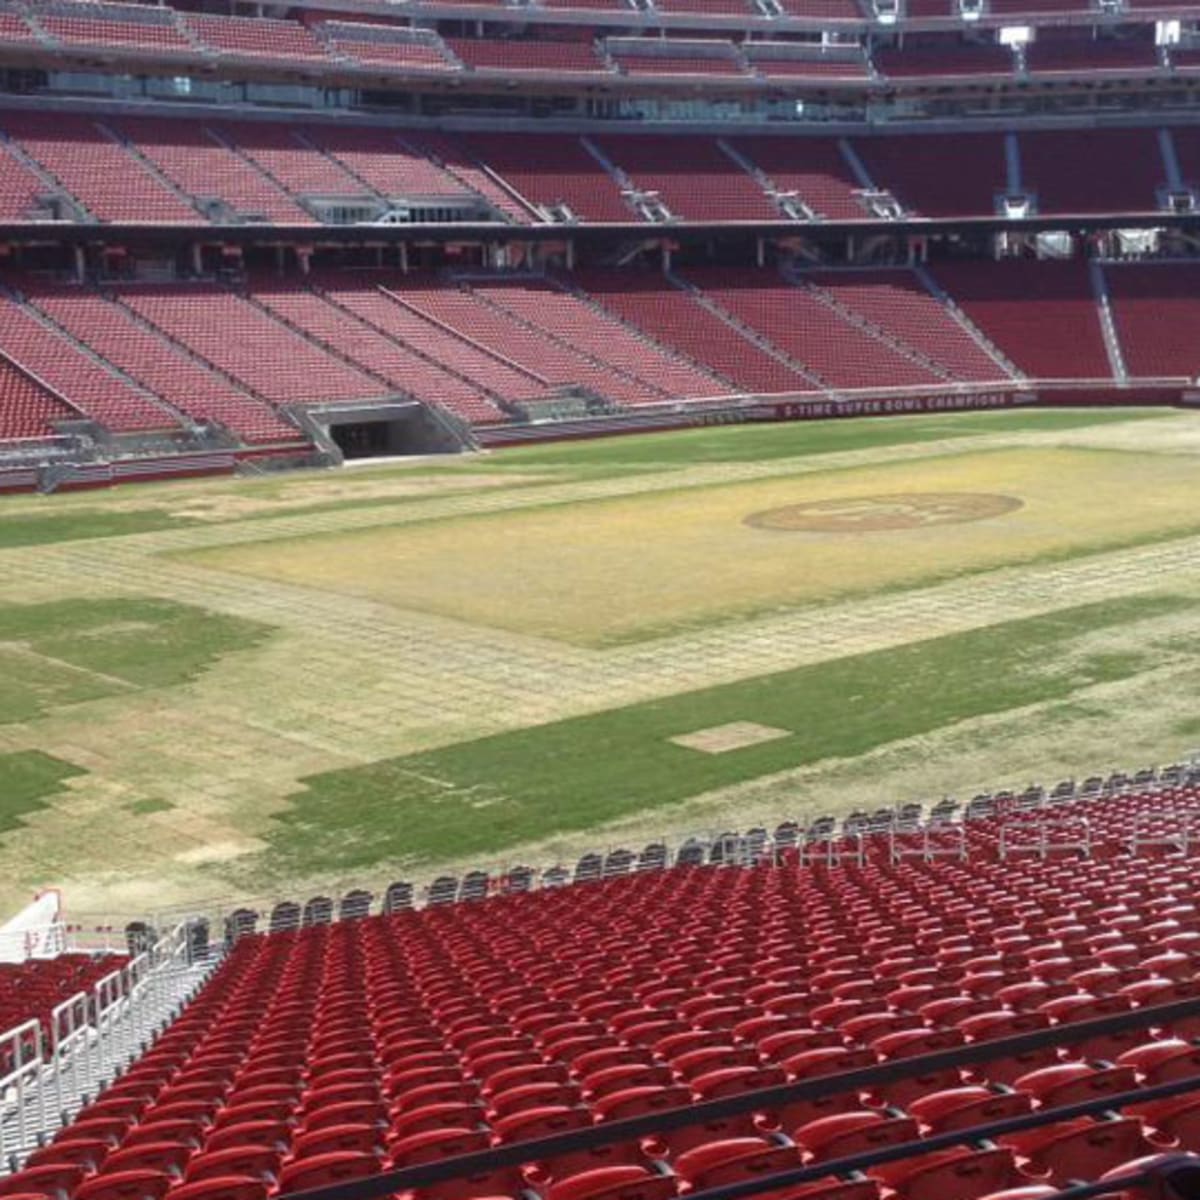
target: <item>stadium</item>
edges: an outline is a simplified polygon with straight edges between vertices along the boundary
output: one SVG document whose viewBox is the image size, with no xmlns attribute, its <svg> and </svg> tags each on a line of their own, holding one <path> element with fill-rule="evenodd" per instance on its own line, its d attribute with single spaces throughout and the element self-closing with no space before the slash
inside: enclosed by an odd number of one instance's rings
<svg viewBox="0 0 1200 1200">
<path fill-rule="evenodd" d="M 19 1200 L 1174 1200 L 1200 1195 L 1200 506 L 1200 9 L 1175 0 L 78 0 L 0 0 L 0 1198 Z"/>
</svg>

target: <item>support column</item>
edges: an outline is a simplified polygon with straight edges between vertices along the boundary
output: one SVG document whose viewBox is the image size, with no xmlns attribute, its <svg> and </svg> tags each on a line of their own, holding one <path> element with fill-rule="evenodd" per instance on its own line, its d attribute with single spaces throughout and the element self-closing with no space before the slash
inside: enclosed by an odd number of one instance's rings
<svg viewBox="0 0 1200 1200">
<path fill-rule="evenodd" d="M 84 283 L 86 276 L 86 255 L 83 245 L 76 244 L 74 248 L 75 279 L 77 283 Z"/>
</svg>

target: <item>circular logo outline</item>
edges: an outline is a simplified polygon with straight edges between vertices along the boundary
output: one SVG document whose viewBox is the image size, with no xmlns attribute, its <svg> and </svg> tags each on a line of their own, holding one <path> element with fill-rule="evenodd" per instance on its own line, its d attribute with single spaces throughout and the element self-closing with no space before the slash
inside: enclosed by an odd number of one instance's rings
<svg viewBox="0 0 1200 1200">
<path fill-rule="evenodd" d="M 1015 512 L 1024 507 L 1024 501 L 1015 496 L 993 493 L 913 492 L 872 494 L 811 501 L 758 511 L 743 518 L 743 525 L 772 532 L 792 532 L 852 534 L 905 531 L 987 520 Z"/>
</svg>

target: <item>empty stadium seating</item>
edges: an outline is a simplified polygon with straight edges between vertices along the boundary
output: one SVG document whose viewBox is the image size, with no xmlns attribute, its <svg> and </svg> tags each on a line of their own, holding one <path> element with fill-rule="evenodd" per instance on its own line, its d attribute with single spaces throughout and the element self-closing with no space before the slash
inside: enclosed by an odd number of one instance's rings
<svg viewBox="0 0 1200 1200">
<path fill-rule="evenodd" d="M 39 439 L 54 435 L 54 421 L 76 419 L 81 415 L 68 405 L 52 395 L 6 361 L 0 359 L 0 443 L 26 439 Z"/>
<path fill-rule="evenodd" d="M 889 78 L 942 77 L 989 75 L 1011 75 L 1015 65 L 1012 50 L 995 42 L 960 42 L 949 37 L 927 37 L 878 51 L 875 57 L 876 67 L 882 75 Z"/>
<path fill-rule="evenodd" d="M 903 1159 L 869 1166 L 860 1180 L 825 1180 L 800 1196 L 977 1200 L 1007 1188 L 1092 1179 L 1163 1148 L 1197 1149 L 1194 1098 L 1148 1102 L 920 1153 L 921 1139 L 1088 1100 L 1111 1105 L 1117 1095 L 1196 1074 L 1193 1017 L 1077 1038 L 1078 1022 L 1193 996 L 1198 922 L 1190 858 L 1112 856 L 1132 816 L 1155 814 L 1164 827 L 1196 803 L 1196 789 L 1187 785 L 1063 803 L 1052 815 L 1092 821 L 1095 853 L 995 854 L 1003 801 L 966 827 L 967 856 L 894 858 L 887 834 L 867 839 L 862 860 L 820 869 L 766 858 L 756 865 L 637 871 L 594 883 L 331 922 L 332 904 L 295 913 L 297 929 L 238 936 L 207 986 L 148 1052 L 0 1186 L 5 1195 L 202 1197 L 286 1194 L 634 1117 L 665 1120 L 690 1105 L 823 1078 L 830 1084 L 811 1099 L 764 1100 L 759 1108 L 521 1161 L 419 1189 L 418 1199 L 515 1195 L 527 1187 L 543 1198 L 631 1194 L 658 1199 L 895 1145 L 914 1147 Z M 838 1074 L 956 1048 L 970 1053 L 959 1063 L 837 1090 Z M 1044 1043 L 1010 1057 L 990 1041 L 1045 1030 Z"/>
<path fill-rule="evenodd" d="M 1111 379 L 1098 312 L 1085 265 L 1077 261 L 1045 262 L 1015 260 L 996 263 L 961 262 L 935 264 L 933 274 L 971 319 L 1017 367 L 1033 378 Z"/>
<path fill-rule="evenodd" d="M 1127 371 L 1134 377 L 1185 377 L 1193 380 L 1200 372 L 1200 348 L 1195 335 L 1200 321 L 1200 273 L 1194 264 L 1109 265 L 1105 271 L 1116 329 Z"/>
<path fill-rule="evenodd" d="M 623 73 L 635 76 L 730 76 L 742 74 L 743 69 L 731 43 L 700 43 L 693 49 L 682 43 L 672 43 L 664 50 L 657 41 L 651 43 L 653 50 L 640 50 L 635 43 L 610 40 L 607 44 L 608 54 Z"/>
<path fill-rule="evenodd" d="M 472 348 L 423 322 L 371 286 L 357 288 L 334 280 L 323 280 L 321 293 L 297 285 L 258 283 L 252 292 L 257 301 L 340 356 L 345 356 L 385 380 L 398 392 L 402 391 L 433 404 L 441 404 L 469 421 L 486 422 L 499 419 L 502 413 L 484 389 L 496 396 L 508 381 L 497 384 L 494 377 L 503 371 L 503 365 L 485 356 L 468 364 L 475 383 L 459 371 Z M 536 386 L 522 377 L 516 387 L 526 393 Z"/>
<path fill-rule="evenodd" d="M 422 132 L 404 139 L 414 150 L 436 163 L 466 191 L 478 195 L 509 222 L 520 225 L 533 224 L 535 217 L 522 200 L 475 158 L 461 142 L 440 133 Z"/>
<path fill-rule="evenodd" d="M 276 320 L 247 299 L 208 284 L 187 285 L 154 285 L 118 289 L 119 300 L 170 339 L 236 381 L 241 387 L 275 405 L 360 400 L 387 395 L 388 387 L 308 338 Z"/>
<path fill-rule="evenodd" d="M 178 346 L 136 322 L 129 310 L 87 290 L 77 288 L 41 289 L 32 289 L 26 294 L 33 304 L 97 353 L 194 421 L 218 421 L 247 443 L 296 441 L 299 435 L 295 427 L 280 418 L 275 410 L 183 353 Z"/>
<path fill-rule="evenodd" d="M 977 134 L 973 136 L 945 135 L 857 138 L 852 141 L 855 150 L 874 182 L 890 191 L 905 210 L 929 217 L 951 217 L 994 213 L 996 195 L 1006 192 L 1006 169 L 1004 139 L 1001 134 Z"/>
<path fill-rule="evenodd" d="M 1027 68 L 1031 74 L 1089 71 L 1151 71 L 1159 68 L 1157 49 L 1149 32 L 1140 37 L 1121 39 L 1111 38 L 1101 39 L 1088 36 L 1087 31 L 1080 35 L 1050 30 L 1031 43 L 1026 50 Z"/>
<path fill-rule="evenodd" d="M 841 51 L 819 54 L 811 52 L 799 52 L 789 44 L 769 43 L 744 43 L 742 49 L 745 60 L 754 72 L 765 79 L 797 79 L 806 78 L 827 80 L 864 81 L 870 77 L 870 64 L 865 54 Z"/>
<path fill-rule="evenodd" d="M 458 39 L 449 39 L 448 44 L 455 56 L 472 69 L 491 71 L 583 72 L 587 73 L 602 72 L 607 69 L 590 43 L 575 41 L 508 39 Z"/>
<path fill-rule="evenodd" d="M 401 68 L 407 71 L 446 71 L 455 69 L 459 65 L 436 36 L 421 36 L 408 28 L 388 25 L 370 25 L 359 22 L 345 22 L 329 21 L 322 26 L 322 32 L 333 52 L 363 67 Z"/>
<path fill-rule="evenodd" d="M 31 959 L 24 962 L 0 964 L 0 1030 L 7 1030 L 31 1020 L 36 1020 L 48 1030 L 53 1009 L 79 992 L 89 990 L 99 980 L 122 967 L 128 961 L 124 955 L 92 955 L 81 953 L 64 953 L 56 957 Z"/>
<path fill-rule="evenodd" d="M 1019 136 L 1022 183 L 1024 190 L 1036 194 L 1039 213 L 1062 213 L 1157 212 L 1157 191 L 1165 184 L 1165 172 L 1155 132 L 1149 129 L 1052 132 L 1022 132 Z"/>
<path fill-rule="evenodd" d="M 52 421 L 83 415 L 120 434 L 215 422 L 248 445 L 295 442 L 299 434 L 281 406 L 411 396 L 481 426 L 502 423 L 565 389 L 619 409 L 743 393 L 773 395 L 1006 383 L 1012 376 L 1112 384 L 1113 371 L 1086 262 L 1011 260 L 937 260 L 926 271 L 905 268 L 759 269 L 683 266 L 670 273 L 639 267 L 544 274 L 476 271 L 445 277 L 423 272 L 320 270 L 308 277 L 254 274 L 240 286 L 107 282 L 100 290 L 15 276 L 11 281 L 29 301 L 0 297 L 0 352 L 19 367 L 7 384 L 14 398 L 0 440 L 50 435 Z M 1130 380 L 1188 380 L 1200 373 L 1194 342 L 1198 268 L 1192 263 L 1106 266 L 1117 345 Z M 153 151 L 152 135 L 131 119 L 124 125 Z"/>
<path fill-rule="evenodd" d="M 170 9 L 134 4 L 113 3 L 109 0 L 93 3 L 83 0 L 62 0 L 38 6 L 37 17 L 40 28 L 56 42 L 70 46 L 86 46 L 111 50 L 172 52 L 190 54 L 194 49 Z"/>
<path fill-rule="evenodd" d="M 759 334 L 829 388 L 857 388 L 932 384 L 941 378 L 933 370 L 860 327 L 810 291 L 779 280 L 765 280 L 757 270 L 706 268 L 686 272 L 684 277 L 732 317 Z"/>
<path fill-rule="evenodd" d="M 702 306 L 691 294 L 667 281 L 661 274 L 620 271 L 588 271 L 578 277 L 579 284 L 600 304 L 637 328 L 642 329 L 665 344 L 674 346 L 742 389 L 753 393 L 782 394 L 811 390 L 811 381 L 784 361 L 772 357 L 731 324 Z"/>
<path fill-rule="evenodd" d="M 116 432 L 168 430 L 179 425 L 175 415 L 147 392 L 128 381 L 91 354 L 79 343 L 44 320 L 38 318 L 31 309 L 11 295 L 0 297 L 0 352 L 30 376 L 73 406 L 84 416 Z"/>
<path fill-rule="evenodd" d="M 313 145 L 305 140 L 299 131 L 278 124 L 261 122 L 223 122 L 214 125 L 214 132 L 222 141 L 233 147 L 247 162 L 294 198 L 315 197 L 351 200 L 370 199 L 370 194 L 366 187 L 335 160 L 314 151 Z"/>
<path fill-rule="evenodd" d="M 199 220 L 194 208 L 154 174 L 151 168 L 134 157 L 99 123 L 78 115 L 11 111 L 0 116 L 0 127 L 100 221 L 179 222 L 189 224 Z"/>
<path fill-rule="evenodd" d="M 551 335 L 535 322 L 546 305 L 536 297 L 528 307 L 515 299 L 519 287 L 509 284 L 497 292 L 490 287 L 443 288 L 418 283 L 405 286 L 399 293 L 414 307 L 451 328 L 459 334 L 495 348 L 526 370 L 538 374 L 554 387 L 581 387 L 616 404 L 633 405 L 662 402 L 668 396 L 656 383 L 606 362 L 608 324 L 598 319 L 591 323 L 591 334 L 578 345 Z M 508 305 L 515 303 L 520 312 L 513 312 Z"/>
<path fill-rule="evenodd" d="M 111 125 L 118 132 L 181 190 L 194 197 L 202 206 L 216 202 L 219 206 L 212 214 L 230 213 L 234 219 L 267 221 L 280 224 L 311 223 L 312 217 L 283 187 L 254 167 L 224 143 L 203 123 L 143 118 L 120 118 Z"/>
<path fill-rule="evenodd" d="M 187 13 L 183 18 L 186 26 L 198 42 L 221 57 L 234 60 L 278 60 L 309 65 L 320 64 L 332 65 L 332 60 L 325 47 L 307 27 L 296 21 Z"/>
<path fill-rule="evenodd" d="M 634 210 L 623 198 L 617 185 L 576 137 L 551 134 L 499 134 L 470 139 L 470 149 L 530 202 L 547 207 L 566 205 L 576 218 L 590 222 L 626 222 L 638 219 Z"/>
<path fill-rule="evenodd" d="M 952 317 L 947 307 L 932 295 L 920 279 L 911 270 L 857 270 L 805 273 L 803 279 L 829 296 L 841 307 L 863 319 L 892 339 L 915 352 L 956 380 L 964 382 L 983 382 L 1006 378 L 1007 373 L 964 326 Z"/>
<path fill-rule="evenodd" d="M 694 138 L 685 140 L 656 136 L 605 136 L 596 139 L 608 157 L 631 178 L 638 190 L 655 193 L 673 214 L 682 218 L 705 221 L 778 220 L 779 213 L 752 176 L 723 152 L 715 140 Z"/>
<path fill-rule="evenodd" d="M 78 219 L 112 223 L 250 223 L 308 224 L 329 219 L 314 202 L 371 206 L 384 200 L 433 205 L 446 198 L 492 212 L 489 219 L 522 225 L 548 221 L 619 222 L 664 220 L 622 196 L 622 190 L 655 195 L 672 217 L 713 223 L 797 219 L 879 221 L 882 215 L 862 198 L 871 189 L 892 194 L 904 210 L 932 218 L 994 215 L 999 195 L 1018 189 L 1033 196 L 1040 214 L 1148 213 L 1159 210 L 1168 175 L 1156 128 L 1019 132 L 1011 162 L 1002 133 L 855 136 L 842 143 L 828 137 L 731 133 L 725 136 L 531 133 L 467 134 L 313 121 L 274 122 L 107 114 L 103 118 L 14 110 L 0 113 L 0 130 L 9 141 L 0 147 L 0 216 L 15 220 Z M 747 47 L 747 60 L 758 74 L 836 76 L 865 70 L 865 59 L 779 53 L 773 43 L 770 54 Z M 1173 130 L 1184 184 L 1200 177 L 1191 130 Z M 585 42 L 535 43 L 571 53 L 590 52 Z M 772 195 L 796 201 L 791 214 Z M 66 211 L 51 211 L 56 198 Z"/>
<path fill-rule="evenodd" d="M 757 135 L 734 137 L 731 142 L 753 165 L 764 173 L 779 192 L 795 194 L 816 216 L 832 220 L 862 220 L 868 214 L 855 195 L 863 189 L 834 140 L 826 138 L 786 138 Z"/>
<path fill-rule="evenodd" d="M 365 127 L 343 124 L 311 125 L 304 131 L 308 140 L 374 191 L 388 198 L 405 197 L 426 199 L 467 197 L 471 194 L 464 182 L 444 170 L 393 131 L 377 127 Z"/>
</svg>

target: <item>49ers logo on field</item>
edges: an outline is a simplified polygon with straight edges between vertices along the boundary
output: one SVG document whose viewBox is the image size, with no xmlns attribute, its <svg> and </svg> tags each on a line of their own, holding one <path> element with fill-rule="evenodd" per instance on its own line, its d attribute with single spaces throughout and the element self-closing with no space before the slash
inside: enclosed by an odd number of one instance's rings
<svg viewBox="0 0 1200 1200">
<path fill-rule="evenodd" d="M 907 493 L 852 497 L 808 502 L 765 510 L 748 515 L 743 522 L 751 527 L 770 530 L 833 533 L 858 533 L 915 529 L 930 526 L 978 521 L 1004 515 L 1022 508 L 1023 502 L 1016 497 L 998 494 L 966 493 Z"/>
</svg>

